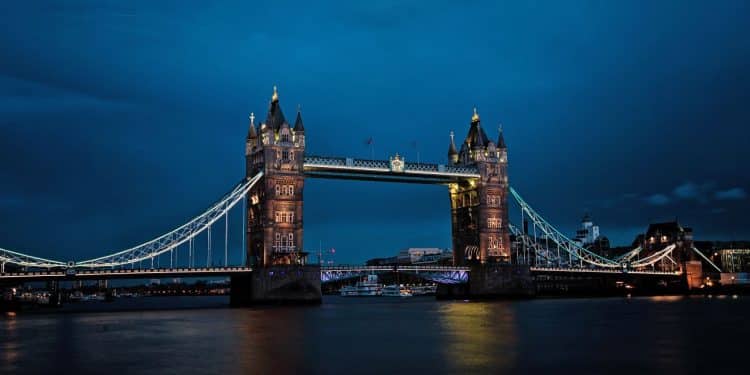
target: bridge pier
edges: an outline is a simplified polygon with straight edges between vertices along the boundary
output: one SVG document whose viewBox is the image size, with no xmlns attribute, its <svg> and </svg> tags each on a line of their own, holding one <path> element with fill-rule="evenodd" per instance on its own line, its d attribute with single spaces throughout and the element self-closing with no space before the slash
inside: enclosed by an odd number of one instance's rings
<svg viewBox="0 0 750 375">
<path fill-rule="evenodd" d="M 293 266 L 272 266 L 257 268 L 251 274 L 232 275 L 231 280 L 230 304 L 235 307 L 266 304 L 316 305 L 322 303 L 322 296 L 320 278 L 320 267 L 313 265 L 297 265 Z"/>
<path fill-rule="evenodd" d="M 478 264 L 472 266 L 468 284 L 445 285 L 439 284 L 436 295 L 438 299 L 481 299 L 530 298 L 535 296 L 535 287 L 529 265 L 501 264 Z"/>
</svg>

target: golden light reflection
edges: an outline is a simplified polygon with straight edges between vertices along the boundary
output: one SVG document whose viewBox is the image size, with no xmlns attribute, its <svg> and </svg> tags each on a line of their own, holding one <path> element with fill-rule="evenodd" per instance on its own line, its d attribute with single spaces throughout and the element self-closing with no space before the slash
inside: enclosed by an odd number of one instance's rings
<svg viewBox="0 0 750 375">
<path fill-rule="evenodd" d="M 675 295 L 671 296 L 654 296 L 648 297 L 649 300 L 655 302 L 676 302 L 681 300 L 685 297 L 683 296 L 678 295 Z"/>
<path fill-rule="evenodd" d="M 442 305 L 440 311 L 440 321 L 442 328 L 449 337 L 449 343 L 446 347 L 445 357 L 454 368 L 452 370 L 462 373 L 503 372 L 502 370 L 512 370 L 517 356 L 517 343 L 516 324 L 513 311 L 509 304 L 503 303 L 463 302 L 452 302 Z"/>
<path fill-rule="evenodd" d="M 15 313 L 11 314 L 6 314 L 6 318 L 3 320 L 4 324 L 3 331 L 3 338 L 0 342 L 0 350 L 2 362 L 0 368 L 7 369 L 14 369 L 19 358 L 19 341 L 17 329 L 17 322 L 15 318 Z"/>
<path fill-rule="evenodd" d="M 303 310 L 279 308 L 272 311 L 261 309 L 238 309 L 233 311 L 236 322 L 236 342 L 233 343 L 233 347 L 238 350 L 236 362 L 230 372 L 234 371 L 245 374 L 286 374 L 299 373 L 311 364 L 305 363 L 304 356 L 305 351 L 310 349 L 305 347 L 307 333 L 304 324 L 301 320 L 304 315 Z"/>
</svg>

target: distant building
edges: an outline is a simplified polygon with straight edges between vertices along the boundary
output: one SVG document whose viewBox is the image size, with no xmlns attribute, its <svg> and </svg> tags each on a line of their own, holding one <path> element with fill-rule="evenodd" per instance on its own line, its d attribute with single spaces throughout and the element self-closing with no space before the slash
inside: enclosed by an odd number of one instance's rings
<svg viewBox="0 0 750 375">
<path fill-rule="evenodd" d="M 633 248 L 641 246 L 646 250 L 657 250 L 662 249 L 666 246 L 676 242 L 688 241 L 692 243 L 693 237 L 693 233 L 691 228 L 682 226 L 675 220 L 670 222 L 654 223 L 650 224 L 645 234 L 638 235 L 632 245 Z"/>
<path fill-rule="evenodd" d="M 590 216 L 587 213 L 583 218 L 581 224 L 581 228 L 576 231 L 576 235 L 574 239 L 580 246 L 586 246 L 594 244 L 595 240 L 600 236 L 599 230 L 599 226 L 594 224 Z"/>
<path fill-rule="evenodd" d="M 722 249 L 715 251 L 712 258 L 718 257 L 722 266 L 723 271 L 735 273 L 746 272 L 750 272 L 750 248 L 746 248 L 744 249 Z"/>
<path fill-rule="evenodd" d="M 366 265 L 369 266 L 378 266 L 393 265 L 398 264 L 398 260 L 397 256 L 391 256 L 393 257 L 379 258 L 374 258 L 366 261 Z"/>
<path fill-rule="evenodd" d="M 452 264 L 453 254 L 450 249 L 432 248 L 409 248 L 400 251 L 396 256 L 384 258 L 376 258 L 368 260 L 366 264 L 371 266 L 384 265 L 393 265 L 434 264 Z"/>
<path fill-rule="evenodd" d="M 410 248 L 399 251 L 398 257 L 398 264 L 411 264 L 422 263 L 439 257 L 446 252 L 450 253 L 451 255 L 450 250 L 437 248 Z"/>
</svg>

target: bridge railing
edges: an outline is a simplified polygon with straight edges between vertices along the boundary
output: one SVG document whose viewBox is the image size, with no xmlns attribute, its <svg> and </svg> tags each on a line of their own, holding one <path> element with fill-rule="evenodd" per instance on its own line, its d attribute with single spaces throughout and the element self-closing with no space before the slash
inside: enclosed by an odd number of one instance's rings
<svg viewBox="0 0 750 375">
<path fill-rule="evenodd" d="M 313 166 L 327 166 L 339 168 L 366 169 L 377 170 L 385 172 L 390 170 L 390 162 L 387 160 L 378 160 L 351 158 L 332 157 L 311 155 L 305 156 L 304 163 Z M 443 174 L 451 174 L 462 175 L 472 177 L 478 177 L 479 173 L 476 167 L 468 166 L 457 166 L 429 163 L 422 163 L 406 162 L 404 165 L 404 172 L 411 172 Z"/>
<path fill-rule="evenodd" d="M 334 266 L 321 266 L 321 271 L 332 272 L 343 271 L 341 272 L 350 271 L 428 271 L 470 271 L 470 267 L 456 266 L 441 266 L 419 265 L 381 265 L 377 266 L 357 265 L 338 265 Z"/>
</svg>

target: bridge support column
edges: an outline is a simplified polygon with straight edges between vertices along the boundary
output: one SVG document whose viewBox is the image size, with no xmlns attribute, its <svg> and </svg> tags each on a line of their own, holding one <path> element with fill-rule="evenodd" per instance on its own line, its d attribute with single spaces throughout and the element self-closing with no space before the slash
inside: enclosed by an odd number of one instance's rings
<svg viewBox="0 0 750 375">
<path fill-rule="evenodd" d="M 0 273 L 5 273 L 5 262 L 1 262 L 3 263 L 0 263 Z"/>
<path fill-rule="evenodd" d="M 248 275 L 236 275 L 231 277 L 231 285 L 230 304 L 235 307 L 262 304 L 320 304 L 322 300 L 319 266 L 269 266 L 257 269 Z"/>
<path fill-rule="evenodd" d="M 501 264 L 478 264 L 472 266 L 468 284 L 450 285 L 439 285 L 437 291 L 437 299 L 491 299 L 530 298 L 535 296 L 535 285 L 528 265 Z"/>
</svg>

